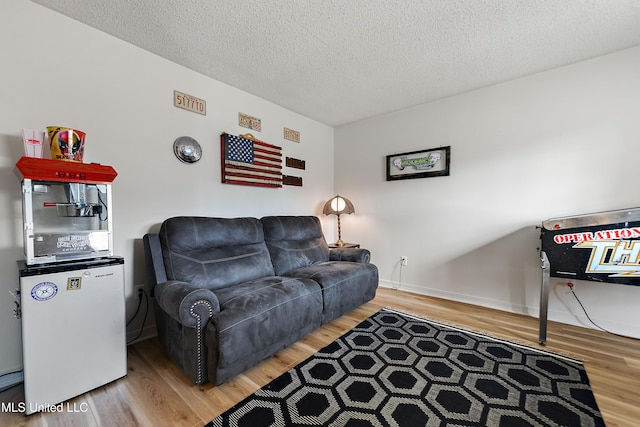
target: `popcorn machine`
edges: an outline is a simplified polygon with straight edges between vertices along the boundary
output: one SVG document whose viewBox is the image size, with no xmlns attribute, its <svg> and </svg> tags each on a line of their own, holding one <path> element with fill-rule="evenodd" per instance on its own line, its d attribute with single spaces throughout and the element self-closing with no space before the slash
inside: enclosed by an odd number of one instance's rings
<svg viewBox="0 0 640 427">
<path fill-rule="evenodd" d="M 28 265 L 44 264 L 65 261 L 96 258 L 113 255 L 111 183 L 117 175 L 116 171 L 110 166 L 24 157 L 15 165 L 24 178 L 22 182 L 23 204 L 23 226 L 25 258 Z"/>
<path fill-rule="evenodd" d="M 118 174 L 111 166 L 22 156 L 15 167 L 22 180 L 24 260 L 18 261 L 20 284 L 20 306 L 18 311 L 22 324 L 22 337 L 25 401 L 25 414 L 49 410 L 56 405 L 126 375 L 126 338 L 124 284 L 124 259 L 113 256 L 111 184 Z"/>
</svg>

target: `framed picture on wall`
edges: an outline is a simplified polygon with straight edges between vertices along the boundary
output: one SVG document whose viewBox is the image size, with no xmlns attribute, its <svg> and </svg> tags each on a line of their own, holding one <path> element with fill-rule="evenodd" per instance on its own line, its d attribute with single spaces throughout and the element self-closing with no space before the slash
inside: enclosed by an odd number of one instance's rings
<svg viewBox="0 0 640 427">
<path fill-rule="evenodd" d="M 406 179 L 421 178 L 440 176 L 448 176 L 450 173 L 450 146 L 442 147 L 390 155 L 386 156 L 386 180 L 390 181 Z"/>
</svg>

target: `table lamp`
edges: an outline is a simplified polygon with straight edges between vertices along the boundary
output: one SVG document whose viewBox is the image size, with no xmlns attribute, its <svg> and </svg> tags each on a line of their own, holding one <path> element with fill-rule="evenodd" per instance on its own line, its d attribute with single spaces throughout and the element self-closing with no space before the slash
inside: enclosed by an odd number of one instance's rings
<svg viewBox="0 0 640 427">
<path fill-rule="evenodd" d="M 323 214 L 328 215 L 332 214 L 337 215 L 338 223 L 338 239 L 335 245 L 339 247 L 345 246 L 341 238 L 341 230 L 340 215 L 345 214 L 351 214 L 355 212 L 353 204 L 347 199 L 341 196 L 337 195 L 332 198 L 326 202 L 323 208 Z"/>
</svg>

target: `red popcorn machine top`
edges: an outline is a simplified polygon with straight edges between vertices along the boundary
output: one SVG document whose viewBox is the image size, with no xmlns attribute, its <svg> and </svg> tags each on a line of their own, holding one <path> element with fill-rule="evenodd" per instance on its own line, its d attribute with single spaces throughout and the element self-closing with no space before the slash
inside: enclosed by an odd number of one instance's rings
<svg viewBox="0 0 640 427">
<path fill-rule="evenodd" d="M 25 258 L 27 265 L 34 265 L 65 261 L 105 257 L 113 255 L 111 184 L 118 174 L 111 166 L 27 157 L 22 157 L 16 164 L 17 171 L 22 178 L 23 224 Z"/>
</svg>

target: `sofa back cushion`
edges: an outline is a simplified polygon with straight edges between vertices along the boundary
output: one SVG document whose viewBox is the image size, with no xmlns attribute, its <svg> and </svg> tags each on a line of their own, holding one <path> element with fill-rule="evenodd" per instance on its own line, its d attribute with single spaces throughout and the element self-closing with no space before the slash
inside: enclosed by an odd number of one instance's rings
<svg viewBox="0 0 640 427">
<path fill-rule="evenodd" d="M 265 238 L 276 275 L 285 275 L 289 272 L 298 268 L 305 267 L 322 262 L 329 261 L 329 250 L 321 228 L 319 219 L 314 216 L 268 216 L 261 219 L 264 228 Z"/>
<path fill-rule="evenodd" d="M 162 225 L 159 233 L 165 267 L 168 280 L 176 280 L 188 282 L 204 288 L 215 289 L 232 285 L 267 276 L 273 276 L 274 272 L 265 241 L 261 222 L 255 218 L 174 217 L 166 220 Z"/>
</svg>

